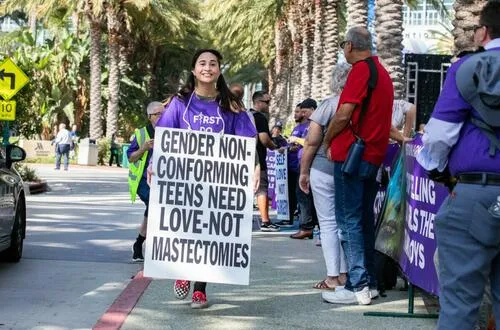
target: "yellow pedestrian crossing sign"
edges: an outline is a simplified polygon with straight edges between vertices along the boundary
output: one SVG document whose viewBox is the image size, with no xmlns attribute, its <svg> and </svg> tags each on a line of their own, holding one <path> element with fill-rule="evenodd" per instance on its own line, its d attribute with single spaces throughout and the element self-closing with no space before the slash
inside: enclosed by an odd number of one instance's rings
<svg viewBox="0 0 500 330">
<path fill-rule="evenodd" d="M 5 100 L 9 100 L 11 98 L 22 88 L 29 82 L 29 78 L 25 74 L 10 58 L 6 58 L 0 65 L 0 94 Z"/>
</svg>

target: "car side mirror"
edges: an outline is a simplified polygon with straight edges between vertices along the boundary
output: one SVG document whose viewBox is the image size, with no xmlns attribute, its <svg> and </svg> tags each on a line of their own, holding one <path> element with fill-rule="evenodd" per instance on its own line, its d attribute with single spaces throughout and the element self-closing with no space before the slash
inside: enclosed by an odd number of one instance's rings
<svg viewBox="0 0 500 330">
<path fill-rule="evenodd" d="M 12 164 L 12 163 L 22 161 L 26 158 L 26 154 L 25 150 L 18 146 L 14 145 L 10 144 L 12 145 L 7 145 L 6 150 L 6 164 L 9 169 Z"/>
</svg>

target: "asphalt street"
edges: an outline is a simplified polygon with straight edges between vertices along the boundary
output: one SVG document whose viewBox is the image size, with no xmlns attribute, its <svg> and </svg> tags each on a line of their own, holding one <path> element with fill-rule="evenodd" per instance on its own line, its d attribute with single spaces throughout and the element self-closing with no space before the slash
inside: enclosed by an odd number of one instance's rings
<svg viewBox="0 0 500 330">
<path fill-rule="evenodd" d="M 50 192 L 27 197 L 27 233 L 22 260 L 17 264 L 0 264 L 0 295 L 2 299 L 0 311 L 0 329 L 90 329 L 142 266 L 131 263 L 131 246 L 137 234 L 137 227 L 142 218 L 144 206 L 140 202 L 134 205 L 130 203 L 128 192 L 127 173 L 125 169 L 70 167 L 69 171 L 56 171 L 49 165 L 35 165 L 39 176 L 48 181 Z"/>
</svg>

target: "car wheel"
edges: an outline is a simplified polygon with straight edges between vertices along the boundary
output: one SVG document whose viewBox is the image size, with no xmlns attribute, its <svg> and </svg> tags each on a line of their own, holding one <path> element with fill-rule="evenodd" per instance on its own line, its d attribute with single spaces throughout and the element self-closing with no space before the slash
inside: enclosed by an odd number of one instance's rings
<svg viewBox="0 0 500 330">
<path fill-rule="evenodd" d="M 11 244 L 9 248 L 5 252 L 5 260 L 11 262 L 17 262 L 21 259 L 23 250 L 23 220 L 21 202 L 16 211 L 14 224 L 13 229 L 11 236 Z"/>
</svg>

